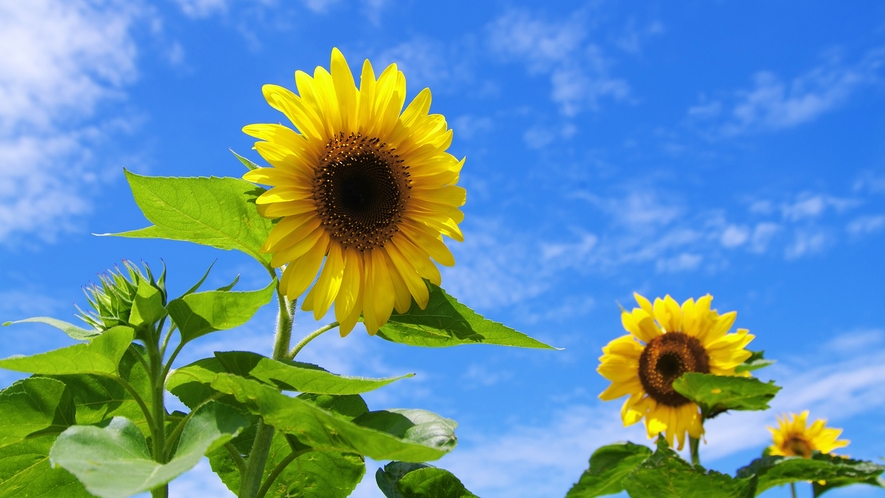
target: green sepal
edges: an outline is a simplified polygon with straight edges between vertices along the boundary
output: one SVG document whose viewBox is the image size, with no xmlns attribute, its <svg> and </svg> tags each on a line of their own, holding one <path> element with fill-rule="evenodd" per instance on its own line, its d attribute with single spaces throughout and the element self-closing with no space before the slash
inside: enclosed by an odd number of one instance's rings
<svg viewBox="0 0 885 498">
<path fill-rule="evenodd" d="M 754 371 L 774 364 L 777 361 L 764 358 L 764 351 L 755 351 L 743 364 L 739 365 L 735 368 L 735 373 L 740 373 Z"/>
<path fill-rule="evenodd" d="M 548 349 L 557 349 L 534 339 L 503 324 L 486 319 L 452 297 L 441 288 L 427 281 L 430 293 L 429 302 L 423 311 L 413 300 L 411 308 L 404 315 L 394 311 L 387 323 L 380 327 L 377 336 L 388 341 L 409 345 L 428 347 L 447 347 L 468 344 L 488 344 L 529 348 Z"/>
<path fill-rule="evenodd" d="M 187 294 L 168 303 L 166 309 L 179 330 L 183 342 L 185 343 L 212 332 L 231 329 L 248 322 L 257 311 L 272 299 L 277 282 L 274 278 L 265 288 L 254 291 L 247 291 L 243 292 L 224 290 L 218 290 Z"/>
<path fill-rule="evenodd" d="M 772 381 L 764 383 L 755 378 L 734 376 L 722 376 L 692 372 L 684 374 L 672 384 L 673 388 L 682 395 L 698 404 L 705 419 L 713 418 L 728 410 L 765 410 L 769 408 L 768 402 L 774 397 L 781 388 Z"/>
<path fill-rule="evenodd" d="M 624 488 L 631 497 L 682 498 L 751 498 L 755 496 L 756 483 L 754 478 L 733 478 L 727 475 L 688 463 L 669 447 L 665 439 L 659 436 L 655 453 L 641 463 L 623 482 Z"/>
<path fill-rule="evenodd" d="M 119 326 L 108 330 L 93 339 L 88 343 L 75 345 L 31 356 L 17 357 L 12 357 L 0 360 L 0 368 L 22 372 L 47 375 L 84 374 L 94 374 L 110 376 L 115 376 L 121 359 L 134 338 L 134 329 L 127 327 Z"/>
<path fill-rule="evenodd" d="M 262 167 L 250 160 L 240 155 L 231 149 L 229 149 L 232 154 L 250 171 Z"/>
<path fill-rule="evenodd" d="M 134 199 L 145 216 L 153 225 L 142 229 L 112 234 L 100 234 L 134 238 L 153 238 L 186 241 L 227 250 L 239 250 L 254 258 L 270 271 L 270 254 L 263 254 L 260 249 L 272 227 L 272 222 L 259 215 L 254 200 L 265 190 L 246 181 L 234 178 L 203 177 L 195 178 L 167 177 L 147 177 L 125 171 Z"/>
<path fill-rule="evenodd" d="M 589 468 L 581 476 L 578 482 L 574 484 L 567 494 L 565 498 L 586 498 L 619 493 L 624 490 L 624 479 L 643 462 L 652 455 L 652 450 L 645 446 L 628 442 L 599 447 L 591 456 L 589 462 Z"/>
<path fill-rule="evenodd" d="M 737 471 L 736 475 L 743 478 L 756 477 L 758 481 L 757 493 L 760 493 L 773 487 L 795 482 L 813 482 L 816 497 L 824 492 L 833 488 L 856 484 L 867 484 L 879 487 L 885 487 L 885 483 L 881 477 L 885 467 L 868 461 L 857 460 L 830 454 L 823 454 L 816 451 L 810 458 L 774 456 L 769 456 L 757 459 Z"/>
</svg>

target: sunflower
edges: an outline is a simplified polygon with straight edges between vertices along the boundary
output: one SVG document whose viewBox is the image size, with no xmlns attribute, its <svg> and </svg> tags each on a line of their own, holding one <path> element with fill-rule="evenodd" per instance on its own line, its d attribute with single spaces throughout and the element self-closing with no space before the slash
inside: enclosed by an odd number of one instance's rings
<svg viewBox="0 0 885 498">
<path fill-rule="evenodd" d="M 779 429 L 768 427 L 773 436 L 773 445 L 769 447 L 769 454 L 783 456 L 798 456 L 810 459 L 813 451 L 817 450 L 823 453 L 828 453 L 837 448 L 849 445 L 849 440 L 837 440 L 843 429 L 825 428 L 826 419 L 818 419 L 811 426 L 807 426 L 808 410 L 798 414 L 785 415 L 778 417 Z"/>
<path fill-rule="evenodd" d="M 738 329 L 736 333 L 728 333 L 736 317 L 735 311 L 720 315 L 710 308 L 712 296 L 707 295 L 696 300 L 689 299 L 680 306 L 669 294 L 664 299 L 656 298 L 653 306 L 644 296 L 633 294 L 640 307 L 630 311 L 622 310 L 621 317 L 623 326 L 630 334 L 615 339 L 604 347 L 597 372 L 613 383 L 599 397 L 606 401 L 629 395 L 622 408 L 622 419 L 626 427 L 644 419 L 649 439 L 662 432 L 671 446 L 678 440 L 678 448 L 682 449 L 686 433 L 697 440 L 703 433 L 703 422 L 698 405 L 680 394 L 672 387 L 672 383 L 687 371 L 722 375 L 735 375 L 735 368 L 752 355 L 744 348 L 754 337 L 745 329 Z"/>
<path fill-rule="evenodd" d="M 428 114 L 432 94 L 425 87 L 404 110 L 406 86 L 404 74 L 392 63 L 376 78 L 370 61 L 363 62 L 359 89 L 342 52 L 332 49 L 330 71 L 318 66 L 312 76 L 298 70 L 295 75 L 298 94 L 277 85 L 265 85 L 262 90 L 268 103 L 289 118 L 295 129 L 279 124 L 255 124 L 244 127 L 245 133 L 259 139 L 254 148 L 273 167 L 253 169 L 243 179 L 272 187 L 256 199 L 261 215 L 277 221 L 260 250 L 272 254 L 271 265 L 284 268 L 279 286 L 290 299 L 298 298 L 310 287 L 301 307 L 319 320 L 333 304 L 342 337 L 350 332 L 362 314 L 367 331 L 373 335 L 389 318 L 394 309 L 404 314 L 414 301 L 424 310 L 430 297 L 425 279 L 439 286 L 441 277 L 435 262 L 449 267 L 455 262 L 441 235 L 464 241 L 458 225 L 464 218 L 459 208 L 466 202 L 466 190 L 456 185 L 463 163 L 446 151 L 454 137 L 442 115 Z"/>
</svg>

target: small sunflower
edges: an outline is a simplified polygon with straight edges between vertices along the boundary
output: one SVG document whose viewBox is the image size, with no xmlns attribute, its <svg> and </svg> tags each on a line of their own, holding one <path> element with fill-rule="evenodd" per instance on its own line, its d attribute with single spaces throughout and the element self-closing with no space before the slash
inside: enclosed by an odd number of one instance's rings
<svg viewBox="0 0 885 498">
<path fill-rule="evenodd" d="M 769 447 L 769 454 L 780 456 L 799 456 L 805 458 L 810 458 L 814 450 L 824 453 L 828 453 L 837 448 L 849 445 L 849 440 L 837 440 L 843 429 L 826 428 L 826 419 L 818 419 L 808 427 L 807 420 L 809 412 L 806 410 L 799 414 L 785 414 L 778 418 L 779 428 L 768 427 L 773 436 L 773 445 Z"/>
<path fill-rule="evenodd" d="M 696 300 L 689 299 L 680 306 L 669 294 L 664 299 L 656 298 L 653 306 L 644 296 L 633 294 L 640 307 L 630 311 L 622 310 L 621 317 L 623 326 L 630 334 L 617 338 L 604 347 L 597 372 L 613 383 L 598 397 L 606 401 L 629 395 L 622 408 L 622 419 L 626 427 L 644 419 L 649 439 L 662 432 L 671 446 L 678 440 L 678 448 L 682 450 L 686 433 L 697 439 L 704 433 L 699 405 L 680 395 L 671 384 L 686 372 L 710 373 L 717 375 L 735 375 L 735 368 L 752 355 L 745 347 L 754 337 L 745 329 L 739 329 L 734 333 L 728 333 L 736 317 L 736 311 L 720 315 L 710 308 L 712 296 L 707 295 Z"/>
<path fill-rule="evenodd" d="M 301 304 L 319 320 L 333 304 L 342 337 L 350 332 L 361 315 L 369 334 L 375 334 L 395 310 L 405 314 L 413 300 L 424 310 L 430 295 L 424 279 L 440 285 L 440 272 L 432 260 L 449 267 L 455 262 L 441 235 L 464 241 L 458 225 L 464 218 L 459 208 L 466 202 L 466 190 L 456 185 L 463 163 L 446 151 L 454 137 L 442 115 L 428 114 L 432 94 L 425 87 L 405 109 L 406 85 L 404 74 L 392 63 L 376 78 L 370 61 L 363 63 L 359 89 L 344 57 L 337 48 L 332 50 L 330 71 L 318 66 L 312 77 L 300 70 L 294 75 L 298 94 L 277 85 L 265 85 L 262 90 L 268 103 L 289 118 L 295 129 L 278 124 L 255 124 L 244 127 L 244 132 L 260 140 L 254 147 L 272 167 L 252 170 L 242 178 L 272 187 L 255 200 L 263 217 L 278 220 L 261 249 L 271 254 L 273 267 L 285 266 L 279 286 L 291 300 L 299 297 L 313 284 Z"/>
</svg>

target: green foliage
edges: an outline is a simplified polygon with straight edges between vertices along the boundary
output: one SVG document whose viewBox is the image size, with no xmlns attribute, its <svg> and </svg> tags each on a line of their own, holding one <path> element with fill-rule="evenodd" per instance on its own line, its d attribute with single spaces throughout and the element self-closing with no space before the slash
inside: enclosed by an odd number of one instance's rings
<svg viewBox="0 0 885 498">
<path fill-rule="evenodd" d="M 455 422 L 422 410 L 395 410 L 376 412 L 369 412 L 351 420 L 320 408 L 302 399 L 289 397 L 259 382 L 230 374 L 219 373 L 211 383 L 211 387 L 220 392 L 232 395 L 253 413 L 261 416 L 264 422 L 284 433 L 294 435 L 301 443 L 320 451 L 332 451 L 361 454 L 376 459 L 397 459 L 407 461 L 425 461 L 436 460 L 455 447 L 456 441 L 454 434 Z"/>
<path fill-rule="evenodd" d="M 413 302 L 411 309 L 405 314 L 393 313 L 387 323 L 381 327 L 377 335 L 388 341 L 416 346 L 433 347 L 446 347 L 467 344 L 489 344 L 529 348 L 556 349 L 504 325 L 484 318 L 446 293 L 443 289 L 429 282 L 430 298 L 426 308 L 422 310 Z"/>
<path fill-rule="evenodd" d="M 376 472 L 376 481 L 379 487 L 387 498 L 478 498 L 474 494 L 467 490 L 461 481 L 449 471 L 428 465 L 403 462 L 390 462 L 383 469 L 379 468 Z"/>
<path fill-rule="evenodd" d="M 247 421 L 234 409 L 220 403 L 209 403 L 199 410 L 189 419 L 181 434 L 175 456 L 167 463 L 163 464 L 153 460 L 143 435 L 131 421 L 122 417 L 114 417 L 109 425 L 103 428 L 91 426 L 73 426 L 60 435 L 50 451 L 50 458 L 53 464 L 62 466 L 76 476 L 90 492 L 102 498 L 121 498 L 149 490 L 166 483 L 194 466 L 205 453 L 228 441 L 247 425 Z"/>
<path fill-rule="evenodd" d="M 824 492 L 831 489 L 852 484 L 869 484 L 879 487 L 885 487 L 880 475 L 885 471 L 885 466 L 875 464 L 871 462 L 851 459 L 840 456 L 815 452 L 811 458 L 772 456 L 757 459 L 737 471 L 737 476 L 744 478 L 754 477 L 758 479 L 757 492 L 760 493 L 770 488 L 794 482 L 814 481 L 815 496 L 819 496 Z"/>
<path fill-rule="evenodd" d="M 70 391 L 63 382 L 47 378 L 30 378 L 18 381 L 0 392 L 0 472 L 0 498 L 39 496 L 62 496 L 75 498 L 91 496 L 74 476 L 63 469 L 50 467 L 49 451 L 58 434 L 74 423 L 75 411 Z"/>
<path fill-rule="evenodd" d="M 764 351 L 757 351 L 752 353 L 751 357 L 746 360 L 743 364 L 739 365 L 735 368 L 735 373 L 740 373 L 754 371 L 774 364 L 777 361 L 764 358 Z"/>
<path fill-rule="evenodd" d="M 236 249 L 250 255 L 269 269 L 270 255 L 261 253 L 260 249 L 272 226 L 272 222 L 258 215 L 254 199 L 264 191 L 253 184 L 239 179 L 210 177 L 206 178 L 148 177 L 125 171 L 136 202 L 146 217 L 153 225 L 142 229 L 114 234 L 106 234 L 132 238 L 154 238 L 187 241 L 226 250 Z"/>
<path fill-rule="evenodd" d="M 44 353 L 25 357 L 13 357 L 0 360 L 0 368 L 23 372 L 49 375 L 82 374 L 116 375 L 118 365 L 123 355 L 131 343 L 134 336 L 134 330 L 128 327 L 119 326 L 108 330 L 85 344 L 78 344 Z"/>
<path fill-rule="evenodd" d="M 70 337 L 76 340 L 89 340 L 100 334 L 97 331 L 84 329 L 70 323 L 60 320 L 48 317 L 34 317 L 20 320 L 5 322 L 1 325 L 8 326 L 21 323 L 43 323 L 51 326 L 63 331 Z"/>
<path fill-rule="evenodd" d="M 261 167 L 249 159 L 248 159 L 240 155 L 231 149 L 229 149 L 232 154 L 249 170 L 253 170 Z"/>
<path fill-rule="evenodd" d="M 183 342 L 188 342 L 196 338 L 215 331 L 232 329 L 245 323 L 252 318 L 255 313 L 272 299 L 277 282 L 274 280 L 263 289 L 254 291 L 238 292 L 226 290 L 220 290 L 195 293 L 189 293 L 168 303 L 167 308 L 170 316 L 180 331 Z"/>
<path fill-rule="evenodd" d="M 702 467 L 692 465 L 681 458 L 676 452 L 669 448 L 665 440 L 659 437 L 656 452 L 635 468 L 623 482 L 623 486 L 631 497 L 682 498 L 750 498 L 755 496 L 755 483 L 753 479 L 735 478 L 713 471 L 707 471 Z"/>
<path fill-rule="evenodd" d="M 599 447 L 590 458 L 589 467 L 582 475 L 580 479 L 569 491 L 565 497 L 569 498 L 586 498 L 619 493 L 624 490 L 624 478 L 634 471 L 638 466 L 652 455 L 652 451 L 646 446 L 627 442 Z"/>
<path fill-rule="evenodd" d="M 703 416 L 707 419 L 712 418 L 728 410 L 764 410 L 769 408 L 768 403 L 781 388 L 772 381 L 765 383 L 750 377 L 724 376 L 689 372 L 684 374 L 673 383 L 673 388 L 678 392 L 698 404 L 701 408 Z"/>
</svg>

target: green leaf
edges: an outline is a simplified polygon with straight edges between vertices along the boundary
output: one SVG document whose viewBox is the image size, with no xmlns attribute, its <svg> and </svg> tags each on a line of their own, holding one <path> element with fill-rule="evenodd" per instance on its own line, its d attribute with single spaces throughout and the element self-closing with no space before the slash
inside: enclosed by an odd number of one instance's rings
<svg viewBox="0 0 885 498">
<path fill-rule="evenodd" d="M 160 290 L 156 287 L 146 278 L 140 278 L 138 281 L 138 286 L 136 294 L 134 298 L 128 322 L 135 327 L 149 326 L 163 318 L 166 314 L 163 301 L 163 296 Z"/>
<path fill-rule="evenodd" d="M 266 288 L 254 291 L 238 292 L 222 290 L 189 294 L 173 300 L 168 303 L 167 308 L 170 316 L 179 329 L 183 342 L 188 342 L 198 337 L 215 331 L 232 329 L 249 321 L 257 311 L 271 300 L 276 286 L 276 278 Z"/>
<path fill-rule="evenodd" d="M 474 494 L 468 491 L 460 480 L 450 472 L 446 470 L 426 465 L 401 462 L 391 462 L 382 469 L 378 469 L 376 473 L 376 481 L 387 498 L 478 498 Z"/>
<path fill-rule="evenodd" d="M 694 466 L 680 458 L 678 454 L 668 447 L 665 440 L 659 437 L 657 450 L 622 481 L 624 488 L 631 497 L 682 498 L 750 498 L 755 496 L 755 481 L 751 479 L 739 479 L 714 471 L 706 471 L 702 466 Z"/>
<path fill-rule="evenodd" d="M 56 375 L 86 373 L 105 375 L 116 375 L 118 365 L 123 355 L 133 340 L 134 330 L 128 327 L 119 326 L 109 329 L 86 344 L 79 344 L 31 356 L 21 357 L 12 357 L 0 360 L 0 368 L 23 372 L 50 375 Z"/>
<path fill-rule="evenodd" d="M 746 360 L 743 364 L 739 365 L 735 368 L 735 372 L 738 373 L 753 371 L 769 366 L 777 362 L 774 360 L 769 360 L 764 358 L 764 351 L 757 351 L 752 353 L 751 357 Z"/>
<path fill-rule="evenodd" d="M 161 464 L 153 460 L 144 436 L 132 422 L 122 417 L 115 417 L 107 427 L 75 426 L 68 429 L 58 437 L 50 452 L 50 458 L 53 465 L 59 465 L 76 475 L 91 493 L 103 498 L 120 498 L 147 491 L 168 482 L 193 467 L 205 454 L 228 441 L 247 425 L 247 420 L 234 409 L 221 403 L 209 403 L 192 416 L 182 432 L 174 457 L 167 464 Z"/>
<path fill-rule="evenodd" d="M 374 390 L 401 379 L 414 376 L 414 374 L 407 374 L 402 376 L 379 379 L 339 376 L 331 373 L 315 365 L 292 361 L 274 360 L 252 352 L 216 352 L 215 356 L 227 372 L 257 379 L 281 389 L 307 393 L 343 395 L 348 394 L 358 394 Z"/>
<path fill-rule="evenodd" d="M 229 149 L 232 154 L 249 170 L 253 170 L 262 167 L 248 159 L 240 155 L 231 149 Z"/>
<path fill-rule="evenodd" d="M 49 461 L 49 451 L 58 434 L 74 422 L 74 410 L 69 389 L 60 381 L 46 378 L 29 378 L 17 382 L 0 392 L 0 472 L 0 498 L 51 496 L 62 496 L 76 498 L 91 496 L 73 475 L 60 468 L 51 468 Z"/>
<path fill-rule="evenodd" d="M 816 453 L 809 459 L 797 457 L 770 456 L 757 459 L 737 471 L 737 477 L 749 478 L 755 475 L 758 479 L 758 492 L 760 493 L 770 488 L 794 482 L 814 481 L 817 496 L 829 489 L 852 484 L 869 484 L 880 487 L 885 487 L 878 477 L 885 471 L 885 467 L 868 461 L 855 460 L 835 455 Z M 823 485 L 818 481 L 826 481 Z"/>
<path fill-rule="evenodd" d="M 105 423 L 116 416 L 122 416 L 134 422 L 145 435 L 149 435 L 149 426 L 141 409 L 132 394 L 113 378 L 99 375 L 80 374 L 78 375 L 61 375 L 52 377 L 68 386 L 72 396 L 76 414 L 76 425 L 93 425 Z M 133 345 L 124 354 L 118 368 L 119 377 L 128 382 L 149 407 L 152 402 L 152 393 L 150 376 L 137 356 L 141 355 L 146 361 L 146 354 L 141 346 Z"/>
<path fill-rule="evenodd" d="M 154 225 L 142 229 L 114 234 L 102 234 L 134 238 L 156 238 L 186 241 L 227 250 L 235 249 L 250 255 L 269 269 L 271 255 L 261 253 L 260 249 L 272 227 L 272 222 L 258 215 L 254 200 L 264 190 L 241 179 L 211 177 L 207 178 L 151 177 L 143 176 L 125 171 L 136 202 L 146 217 Z"/>
<path fill-rule="evenodd" d="M 582 475 L 577 483 L 567 493 L 566 498 L 587 498 L 618 493 L 624 490 L 624 478 L 646 459 L 652 455 L 652 450 L 645 446 L 626 442 L 622 443 L 604 446 L 597 449 L 589 459 L 589 468 Z"/>
<path fill-rule="evenodd" d="M 705 418 L 712 418 L 728 410 L 764 410 L 769 408 L 768 403 L 781 388 L 772 381 L 765 383 L 750 377 L 723 376 L 690 372 L 684 374 L 672 384 L 675 390 L 689 399 L 698 403 Z"/>
<path fill-rule="evenodd" d="M 365 465 L 362 458 L 354 454 L 309 451 L 292 460 L 293 445 L 289 444 L 292 436 L 275 432 L 270 448 L 262 480 L 262 484 L 274 469 L 288 458 L 290 462 L 279 475 L 269 489 L 266 497 L 281 498 L 300 496 L 315 498 L 337 498 L 350 495 L 365 473 Z M 235 493 L 239 491 L 240 479 L 239 471 L 227 448 L 221 448 L 208 454 L 213 471 L 217 473 L 228 488 Z M 238 436 L 232 443 L 236 450 L 245 458 L 251 449 L 256 434 L 253 426 Z M 307 448 L 294 439 L 294 446 L 302 450 Z"/>
<path fill-rule="evenodd" d="M 195 284 L 183 294 L 180 298 L 196 292 L 205 281 L 217 261 L 217 259 L 211 263 L 209 267 L 199 281 Z"/>
<path fill-rule="evenodd" d="M 100 334 L 97 331 L 84 329 L 64 321 L 48 317 L 34 317 L 15 321 L 9 321 L 2 323 L 5 326 L 22 323 L 43 323 L 54 327 L 61 330 L 75 340 L 89 340 Z"/>
<path fill-rule="evenodd" d="M 387 323 L 381 327 L 377 335 L 388 341 L 416 346 L 431 347 L 446 347 L 467 344 L 489 344 L 530 348 L 558 349 L 545 344 L 500 323 L 486 319 L 450 296 L 441 287 L 428 283 L 430 294 L 428 305 L 422 311 L 414 301 L 410 310 L 406 314 L 393 313 Z"/>
<path fill-rule="evenodd" d="M 302 399 L 288 397 L 273 388 L 252 380 L 230 374 L 218 374 L 210 386 L 215 390 L 235 396 L 238 401 L 246 405 L 253 413 L 262 417 L 266 423 L 285 433 L 294 435 L 301 443 L 320 451 L 335 451 L 365 455 L 378 460 L 395 459 L 406 461 L 426 461 L 438 459 L 455 447 L 456 441 L 454 430 L 457 424 L 453 421 L 422 410 L 394 410 L 366 413 L 351 421 L 322 409 Z"/>
</svg>

